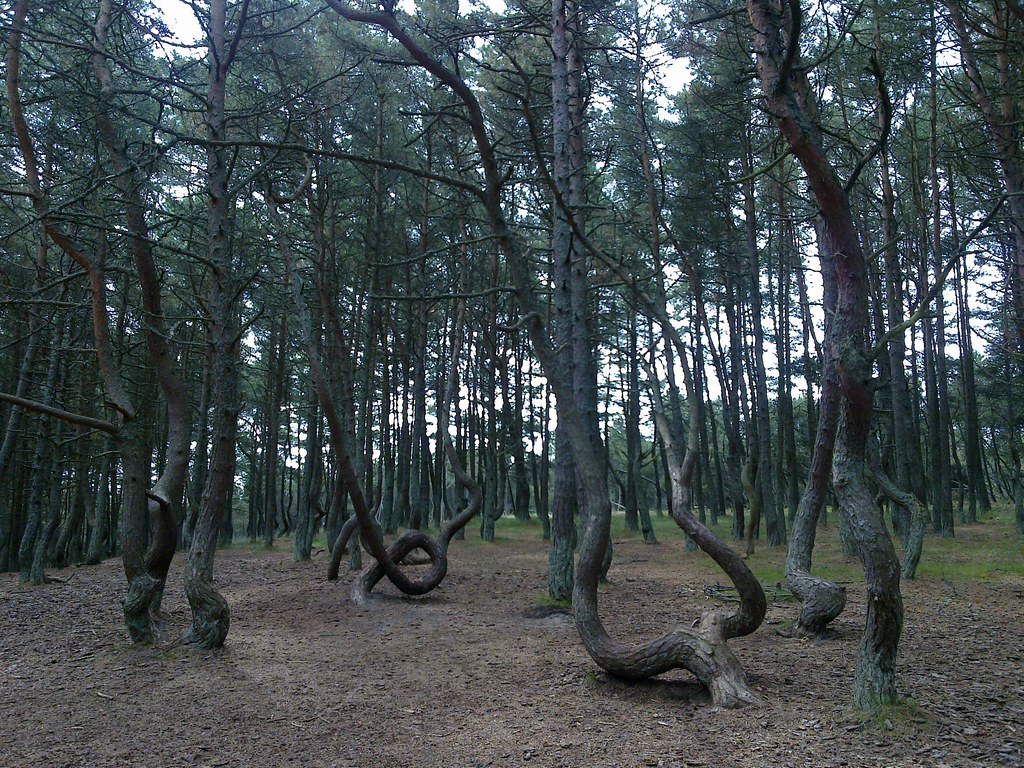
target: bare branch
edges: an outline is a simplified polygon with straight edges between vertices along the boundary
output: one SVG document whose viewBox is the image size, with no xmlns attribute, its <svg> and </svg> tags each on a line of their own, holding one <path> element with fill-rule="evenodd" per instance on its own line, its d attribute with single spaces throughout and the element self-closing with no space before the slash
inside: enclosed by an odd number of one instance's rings
<svg viewBox="0 0 1024 768">
<path fill-rule="evenodd" d="M 4 392 L 0 392 L 0 400 L 11 404 L 20 407 L 50 416 L 81 426 L 102 431 L 117 437 L 120 431 L 117 425 L 105 421 L 51 406 Z"/>
</svg>

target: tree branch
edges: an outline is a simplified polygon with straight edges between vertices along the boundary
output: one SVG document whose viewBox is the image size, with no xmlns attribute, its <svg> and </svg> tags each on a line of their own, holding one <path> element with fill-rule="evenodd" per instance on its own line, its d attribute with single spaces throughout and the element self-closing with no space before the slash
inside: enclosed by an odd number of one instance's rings
<svg viewBox="0 0 1024 768">
<path fill-rule="evenodd" d="M 20 407 L 50 416 L 81 426 L 102 431 L 115 436 L 119 435 L 120 431 L 117 425 L 98 419 L 75 413 L 0 391 L 0 400 L 11 404 Z"/>
</svg>

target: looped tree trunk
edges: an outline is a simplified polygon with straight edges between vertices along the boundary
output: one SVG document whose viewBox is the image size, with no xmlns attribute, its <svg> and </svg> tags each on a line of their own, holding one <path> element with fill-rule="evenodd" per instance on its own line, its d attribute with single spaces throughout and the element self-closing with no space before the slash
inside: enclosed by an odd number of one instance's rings
<svg viewBox="0 0 1024 768">
<path fill-rule="evenodd" d="M 327 572 L 327 580 L 333 581 L 338 580 L 341 560 L 347 548 L 349 542 L 352 536 L 357 529 L 359 524 L 358 518 L 353 515 L 343 525 L 332 547 L 330 560 Z"/>
<path fill-rule="evenodd" d="M 327 421 L 330 444 L 337 462 L 340 482 L 345 483 L 353 504 L 355 522 L 347 533 L 350 537 L 357 527 L 363 543 L 376 562 L 361 575 L 353 589 L 353 598 L 358 604 L 366 601 L 373 586 L 386 576 L 397 589 L 408 595 L 423 595 L 434 589 L 443 579 L 447 571 L 447 548 L 452 536 L 479 511 L 482 498 L 478 485 L 463 469 L 447 432 L 447 406 L 457 390 L 457 360 L 464 314 L 464 304 L 460 309 L 453 341 L 452 363 L 447 382 L 446 399 L 439 418 L 439 431 L 445 438 L 445 450 L 458 482 L 470 491 L 470 501 L 465 509 L 443 528 L 436 541 L 419 531 L 408 531 L 388 549 L 365 497 L 357 468 L 345 439 L 344 425 L 329 380 L 316 348 L 310 314 L 302 289 L 302 277 L 286 237 L 278 206 L 296 200 L 300 193 L 285 198 L 274 194 L 268 183 L 268 207 L 271 220 L 278 232 L 279 247 L 284 258 L 297 313 L 304 338 L 311 376 Z M 422 549 L 431 560 L 431 570 L 421 578 L 411 579 L 399 568 L 399 561 L 415 549 Z M 325 316 L 337 350 L 351 359 L 351 352 L 336 316 L 325 306 Z M 333 548 L 329 577 L 338 575 L 335 563 L 347 540 L 339 536 Z M 305 187 L 311 180 L 311 167 L 307 162 L 307 171 L 301 186 Z"/>
<path fill-rule="evenodd" d="M 430 560 L 431 568 L 426 574 L 414 580 L 410 580 L 408 587 L 402 590 L 405 595 L 416 596 L 427 594 L 440 584 L 447 572 L 447 555 L 433 538 L 419 530 L 409 529 L 404 532 L 386 550 L 387 557 L 394 563 L 399 563 L 411 552 L 418 549 L 426 553 Z M 364 604 L 370 597 L 370 592 L 377 583 L 385 577 L 385 568 L 380 562 L 376 562 L 361 573 L 352 588 L 352 600 L 358 604 Z"/>
<path fill-rule="evenodd" d="M 465 508 L 443 526 L 436 540 L 421 531 L 411 529 L 404 532 L 386 551 L 387 558 L 394 564 L 402 562 L 405 557 L 417 549 L 422 550 L 430 560 L 431 569 L 418 579 L 409 581 L 408 587 L 398 587 L 407 595 L 426 595 L 442 582 L 447 572 L 447 552 L 452 539 L 478 512 L 482 503 L 482 494 L 479 484 L 465 471 L 447 434 L 447 415 L 438 419 L 444 435 L 445 449 L 458 483 L 469 492 L 469 500 Z M 378 582 L 387 575 L 385 565 L 378 560 L 361 574 L 353 586 L 352 593 L 353 601 L 363 605 L 369 598 L 369 593 Z M 344 543 L 340 534 L 332 556 L 332 567 L 336 557 L 339 563 Z M 343 529 L 349 527 L 349 522 L 356 521 L 348 535 L 358 527 L 359 521 L 353 516 Z M 337 579 L 337 567 L 334 572 Z"/>
<path fill-rule="evenodd" d="M 469 498 L 465 507 L 443 526 L 436 539 L 418 530 L 407 530 L 385 551 L 383 560 L 368 547 L 376 562 L 364 571 L 353 585 L 352 598 L 358 604 L 364 604 L 369 598 L 369 593 L 378 582 L 387 575 L 389 566 L 397 570 L 397 564 L 417 549 L 423 551 L 429 559 L 431 567 L 426 574 L 399 587 L 407 595 L 426 595 L 442 582 L 447 572 L 447 552 L 452 539 L 478 512 L 482 505 L 482 492 L 479 485 L 463 466 L 448 432 L 448 408 L 457 391 L 457 360 L 461 347 L 465 315 L 465 303 L 463 299 L 456 316 L 451 355 L 452 363 L 448 374 L 444 399 L 439 409 L 438 432 L 442 437 L 443 446 L 457 483 L 468 492 Z M 363 523 L 356 514 L 344 527 L 332 552 L 332 567 L 335 579 L 344 544 L 358 526 Z M 374 526 L 375 533 L 380 537 L 379 530 Z"/>
<path fill-rule="evenodd" d="M 582 504 L 588 511 L 572 597 L 577 629 L 588 652 L 603 667 L 624 677 L 644 677 L 678 667 L 690 669 L 707 685 L 716 704 L 727 707 L 759 702 L 759 697 L 748 686 L 737 661 L 723 640 L 753 632 L 762 620 L 767 606 L 762 588 L 742 560 L 688 513 L 688 502 L 674 505 L 679 511 L 677 522 L 728 572 L 742 597 L 739 613 L 704 617 L 702 629 L 676 630 L 651 643 L 635 648 L 613 641 L 602 626 L 597 609 L 597 588 L 601 564 L 609 541 L 611 510 L 603 462 L 599 459 L 573 395 L 571 380 L 547 333 L 530 266 L 508 226 L 502 207 L 503 180 L 479 102 L 467 83 L 433 57 L 389 14 L 356 10 L 340 0 L 329 0 L 330 6 L 347 19 L 385 29 L 414 57 L 415 61 L 449 87 L 466 108 L 468 122 L 478 150 L 486 186 L 475 191 L 487 211 L 495 243 L 506 258 L 531 342 L 555 395 L 559 424 L 565 423 L 575 456 Z M 679 480 L 685 478 L 682 462 L 672 461 Z M 677 482 L 674 491 L 688 497 L 689 487 Z M 686 457 L 690 474 L 697 454 Z M 696 420 L 691 420 L 691 441 L 697 430 Z M 455 450 L 447 440 L 446 451 L 451 457 Z M 574 229 L 575 235 L 585 239 L 585 233 Z M 648 296 L 642 295 L 643 304 L 651 304 Z M 537 166 L 546 173 L 542 157 Z M 553 187 L 560 208 L 564 204 Z M 691 409 L 697 401 L 690 396 Z M 361 530 L 373 528 L 361 523 Z M 668 429 L 658 429 L 666 437 Z"/>
</svg>

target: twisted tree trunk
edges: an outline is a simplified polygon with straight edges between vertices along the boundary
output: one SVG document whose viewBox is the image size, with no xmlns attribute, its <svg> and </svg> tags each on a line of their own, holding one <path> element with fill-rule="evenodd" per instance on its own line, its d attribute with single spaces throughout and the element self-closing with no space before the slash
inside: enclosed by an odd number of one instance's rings
<svg viewBox="0 0 1024 768">
<path fill-rule="evenodd" d="M 227 40 L 226 19 L 226 0 L 213 0 L 210 5 L 209 26 L 209 73 L 206 119 L 207 134 L 211 142 L 207 149 L 207 258 L 211 273 L 210 295 L 208 299 L 212 422 L 212 450 L 209 470 L 193 532 L 184 574 L 185 590 L 193 614 L 192 625 L 183 640 L 187 644 L 206 649 L 222 647 L 228 632 L 231 616 L 227 602 L 213 586 L 214 557 L 224 518 L 232 501 L 236 460 L 237 419 L 239 410 L 238 375 L 238 335 L 234 304 L 236 288 L 231 259 L 227 151 L 220 143 L 226 139 L 226 78 L 246 21 L 243 12 L 230 47 Z"/>
<path fill-rule="evenodd" d="M 329 0 L 331 6 L 346 19 L 383 28 L 405 47 L 415 61 L 445 84 L 462 101 L 478 152 L 485 183 L 477 193 L 487 213 L 494 240 L 506 260 L 534 350 L 555 395 L 560 425 L 564 423 L 573 451 L 582 506 L 587 510 L 572 599 L 576 626 L 587 651 L 597 663 L 610 672 L 632 678 L 646 677 L 679 667 L 690 669 L 707 684 L 715 702 L 724 707 L 756 702 L 757 698 L 737 673 L 738 665 L 724 641 L 754 631 L 763 619 L 765 604 L 762 588 L 742 560 L 689 514 L 687 498 L 680 498 L 679 524 L 729 573 L 744 600 L 736 614 L 717 614 L 703 618 L 699 629 L 676 629 L 649 643 L 631 647 L 617 642 L 607 633 L 598 615 L 597 586 L 609 540 L 611 508 L 602 457 L 595 451 L 586 417 L 579 408 L 572 373 L 564 356 L 557 353 L 543 319 L 542 307 L 535 290 L 532 267 L 507 223 L 502 205 L 503 180 L 478 100 L 466 82 L 432 56 L 390 14 L 358 11 L 339 0 Z M 638 298 L 662 320 L 663 307 L 638 289 Z M 683 493 L 687 471 L 681 461 L 673 461 L 680 482 L 674 487 Z M 549 185 L 561 210 L 568 211 L 556 185 Z M 671 324 L 665 324 L 662 331 L 674 334 L 673 345 L 684 347 Z M 575 226 L 572 233 L 583 241 L 585 234 Z M 691 453 L 686 460 L 692 464 L 697 458 Z"/>
<path fill-rule="evenodd" d="M 144 559 L 144 573 L 131 580 L 124 604 L 127 624 L 145 626 L 144 613 L 154 614 L 158 611 L 168 571 L 176 548 L 178 524 L 182 517 L 180 507 L 189 461 L 191 437 L 191 418 L 186 390 L 167 340 L 161 302 L 161 291 L 142 194 L 142 181 L 127 154 L 125 142 L 112 117 L 116 88 L 106 55 L 106 43 L 112 17 L 112 0 L 102 0 L 94 31 L 93 71 L 101 87 L 100 106 L 95 118 L 99 134 L 112 160 L 116 174 L 114 180 L 124 204 L 132 254 L 142 294 L 144 330 L 148 354 L 165 401 L 167 418 L 166 457 L 163 472 L 147 495 L 151 525 L 151 543 Z"/>
</svg>

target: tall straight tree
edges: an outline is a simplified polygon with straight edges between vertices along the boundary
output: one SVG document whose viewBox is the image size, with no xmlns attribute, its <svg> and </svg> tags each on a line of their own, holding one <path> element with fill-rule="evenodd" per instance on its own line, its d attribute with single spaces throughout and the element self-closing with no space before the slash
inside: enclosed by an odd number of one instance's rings
<svg viewBox="0 0 1024 768">
<path fill-rule="evenodd" d="M 753 418 L 755 441 L 751 451 L 756 473 L 756 480 L 757 507 L 761 510 L 765 520 L 768 546 L 778 546 L 786 542 L 785 519 L 777 503 L 773 471 L 770 412 L 765 354 L 765 334 L 763 326 L 763 303 L 761 287 L 760 249 L 758 245 L 757 214 L 754 187 L 753 160 L 749 127 L 744 130 L 741 151 L 741 165 L 745 181 L 742 185 L 745 239 L 750 281 L 750 318 L 754 344 L 753 355 Z"/>
<path fill-rule="evenodd" d="M 228 39 L 227 0 L 211 0 L 208 21 L 208 82 L 205 118 L 206 139 L 207 243 L 207 263 L 210 270 L 210 292 L 208 296 L 212 425 L 212 449 L 209 469 L 185 567 L 185 590 L 193 615 L 192 626 L 185 636 L 185 642 L 201 648 L 215 648 L 223 645 L 230 624 L 230 612 L 226 601 L 213 585 L 214 558 L 222 524 L 233 497 L 239 408 L 238 373 L 238 330 L 236 302 L 237 282 L 232 264 L 228 150 L 224 143 L 227 137 L 226 84 L 228 73 L 238 52 L 249 9 L 249 0 L 244 0 L 235 10 L 234 36 Z"/>
<path fill-rule="evenodd" d="M 1008 300 L 1013 332 L 1009 342 L 1010 351 L 1017 356 L 1024 355 L 1024 134 L 1021 117 L 1021 73 L 1024 66 L 1024 10 L 1018 0 L 979 2 L 964 0 L 943 0 L 950 24 L 957 40 L 962 67 L 977 109 L 988 132 L 1007 199 L 1008 257 L 1005 269 Z M 1018 468 L 1014 473 L 1017 526 L 1024 533 L 1024 476 Z"/>
<path fill-rule="evenodd" d="M 572 373 L 573 389 L 582 413 L 596 436 L 597 402 L 597 382 L 591 347 L 587 306 L 588 258 L 573 232 L 572 216 L 577 226 L 583 227 L 584 183 L 582 73 L 579 33 L 580 5 L 573 0 L 552 0 L 551 28 L 552 62 L 552 130 L 553 142 L 552 181 L 565 206 L 553 205 L 551 237 L 554 323 L 556 342 Z M 577 509 L 585 516 L 586 510 L 579 508 L 575 465 L 567 432 L 560 424 L 556 429 L 554 496 L 551 505 L 552 532 L 549 565 L 549 595 L 556 600 L 569 600 L 572 593 L 576 526 L 574 515 Z"/>
</svg>

